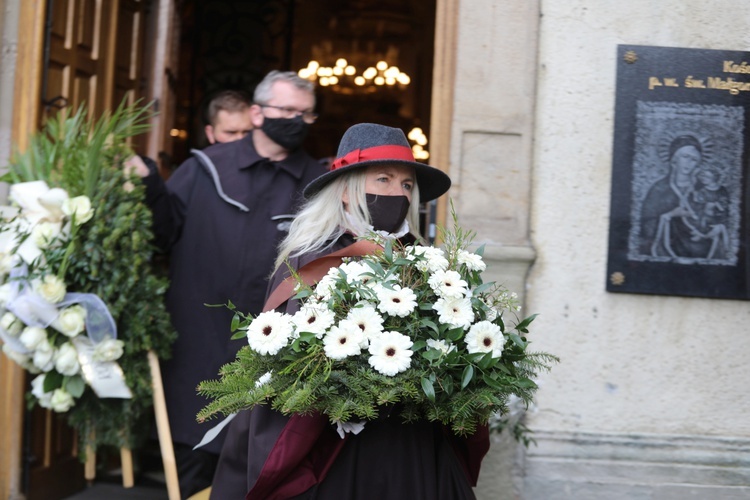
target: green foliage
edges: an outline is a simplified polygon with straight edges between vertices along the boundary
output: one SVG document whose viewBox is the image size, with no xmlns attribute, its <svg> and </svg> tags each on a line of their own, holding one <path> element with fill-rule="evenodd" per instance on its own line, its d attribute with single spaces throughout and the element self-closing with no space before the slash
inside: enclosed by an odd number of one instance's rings
<svg viewBox="0 0 750 500">
<path fill-rule="evenodd" d="M 163 272 L 154 266 L 150 210 L 144 203 L 144 189 L 140 181 L 123 174 L 123 162 L 133 154 L 127 143 L 128 138 L 143 133 L 152 114 L 149 107 L 140 104 L 128 105 L 123 102 L 115 111 L 95 120 L 88 120 L 86 108 L 80 108 L 70 117 L 63 112 L 48 121 L 42 130 L 33 136 L 27 151 L 15 155 L 2 180 L 12 184 L 43 179 L 50 187 L 62 187 L 71 196 L 88 195 L 95 212 L 91 220 L 74 229 L 69 241 L 61 248 L 47 250 L 44 268 L 29 268 L 29 278 L 51 269 L 65 281 L 68 291 L 96 294 L 107 306 L 117 325 L 118 339 L 124 341 L 124 355 L 118 360 L 133 395 L 132 399 L 98 398 L 80 378 L 67 380 L 65 387 L 79 399 L 65 414 L 69 423 L 78 431 L 83 451 L 86 444 L 134 448 L 146 438 L 152 403 L 151 379 L 147 356 L 148 350 L 154 350 L 159 358 L 168 358 L 175 336 L 163 300 L 168 284 Z M 47 376 L 44 384 L 63 383 L 55 376 Z"/>
</svg>

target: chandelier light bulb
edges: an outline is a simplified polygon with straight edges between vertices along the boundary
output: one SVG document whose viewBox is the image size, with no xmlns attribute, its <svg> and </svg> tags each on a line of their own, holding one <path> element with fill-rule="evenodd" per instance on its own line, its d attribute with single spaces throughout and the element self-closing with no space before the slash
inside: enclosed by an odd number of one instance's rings
<svg viewBox="0 0 750 500">
<path fill-rule="evenodd" d="M 407 74 L 403 73 L 400 73 L 397 78 L 398 82 L 403 85 L 408 85 L 410 82 L 410 78 Z"/>
<path fill-rule="evenodd" d="M 338 58 L 336 62 L 336 67 L 343 68 L 345 68 L 348 64 L 347 60 L 344 58 Z"/>
<path fill-rule="evenodd" d="M 327 76 L 321 76 L 319 80 L 319 84 L 324 87 L 329 85 L 329 80 Z"/>
<path fill-rule="evenodd" d="M 303 68 L 298 71 L 298 76 L 299 74 L 300 78 L 307 79 L 310 77 L 310 72 L 307 68 Z"/>
<path fill-rule="evenodd" d="M 362 76 L 356 76 L 354 80 L 354 83 L 359 86 L 364 86 L 366 83 L 366 79 Z"/>
<path fill-rule="evenodd" d="M 328 81 L 329 85 L 334 85 L 338 84 L 338 80 L 337 76 L 330 76 L 332 77 L 328 77 Z"/>
<path fill-rule="evenodd" d="M 364 71 L 363 75 L 365 79 L 370 79 L 374 78 L 377 74 L 377 70 L 373 67 L 369 67 Z"/>
<path fill-rule="evenodd" d="M 349 65 L 345 67 L 344 72 L 347 76 L 352 76 L 356 74 L 356 69 L 353 65 Z"/>
<path fill-rule="evenodd" d="M 374 78 L 374 83 L 377 85 L 382 85 L 385 83 L 385 79 L 381 76 L 378 76 Z"/>
<path fill-rule="evenodd" d="M 392 77 L 386 77 L 385 79 L 385 83 L 388 85 L 392 85 L 396 84 L 396 79 Z"/>
<path fill-rule="evenodd" d="M 338 65 L 333 68 L 333 74 L 337 76 L 341 76 L 344 72 L 344 70 L 340 65 L 339 67 Z"/>
<path fill-rule="evenodd" d="M 315 60 L 311 60 L 310 62 L 309 60 L 307 67 L 310 71 L 310 72 L 314 72 L 319 68 L 320 64 Z"/>
<path fill-rule="evenodd" d="M 376 67 L 378 70 L 383 71 L 387 69 L 388 67 L 388 63 L 385 61 L 382 60 L 377 62 Z"/>
</svg>

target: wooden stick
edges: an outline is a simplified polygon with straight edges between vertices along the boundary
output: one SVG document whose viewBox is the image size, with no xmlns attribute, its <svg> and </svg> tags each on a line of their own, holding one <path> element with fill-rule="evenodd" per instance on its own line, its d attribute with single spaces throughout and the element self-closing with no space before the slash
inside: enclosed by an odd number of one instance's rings
<svg viewBox="0 0 750 500">
<path fill-rule="evenodd" d="M 180 500 L 179 485 L 174 452 L 163 389 L 163 385 L 158 358 L 151 349 L 148 353 L 148 358 L 152 377 L 154 408 L 157 428 L 169 500 Z"/>
<path fill-rule="evenodd" d="M 122 476 L 123 488 L 132 488 L 134 485 L 134 475 L 131 449 L 122 447 L 120 449 L 121 460 Z"/>
<path fill-rule="evenodd" d="M 84 472 L 85 474 L 85 478 L 90 485 L 95 479 L 96 475 L 96 454 L 92 445 L 88 444 L 86 446 L 86 459 Z"/>
</svg>

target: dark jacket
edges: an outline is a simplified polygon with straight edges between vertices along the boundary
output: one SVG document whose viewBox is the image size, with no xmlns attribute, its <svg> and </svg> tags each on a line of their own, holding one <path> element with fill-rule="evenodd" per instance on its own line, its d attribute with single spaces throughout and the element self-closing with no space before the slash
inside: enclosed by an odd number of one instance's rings
<svg viewBox="0 0 750 500">
<path fill-rule="evenodd" d="M 285 234 L 289 223 L 300 202 L 303 187 L 326 170 L 304 151 L 297 151 L 281 162 L 272 162 L 259 156 L 252 145 L 252 134 L 239 141 L 213 145 L 203 151 L 209 160 L 199 160 L 197 155 L 184 162 L 165 183 L 154 173 L 146 178 L 147 200 L 154 214 L 155 240 L 160 248 L 169 253 L 170 286 L 165 302 L 179 336 L 173 347 L 172 358 L 161 365 L 172 437 L 175 442 L 196 445 L 210 426 L 196 423 L 196 414 L 209 400 L 196 395 L 196 386 L 203 380 L 218 378 L 219 368 L 234 359 L 243 341 L 230 341 L 231 311 L 222 307 L 209 308 L 205 304 L 224 304 L 231 300 L 241 312 L 256 314 L 261 311 L 278 244 Z M 222 439 L 216 439 L 202 449 L 219 454 Z"/>
</svg>

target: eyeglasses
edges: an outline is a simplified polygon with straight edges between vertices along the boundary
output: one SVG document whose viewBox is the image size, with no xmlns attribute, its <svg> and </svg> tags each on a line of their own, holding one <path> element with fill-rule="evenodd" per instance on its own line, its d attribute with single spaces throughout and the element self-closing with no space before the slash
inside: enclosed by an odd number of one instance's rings
<svg viewBox="0 0 750 500">
<path fill-rule="evenodd" d="M 316 113 L 309 111 L 300 111 L 296 109 L 287 107 L 264 104 L 258 104 L 262 108 L 271 108 L 279 110 L 284 118 L 293 118 L 301 115 L 304 122 L 310 124 L 314 123 L 317 119 L 319 115 Z"/>
</svg>

